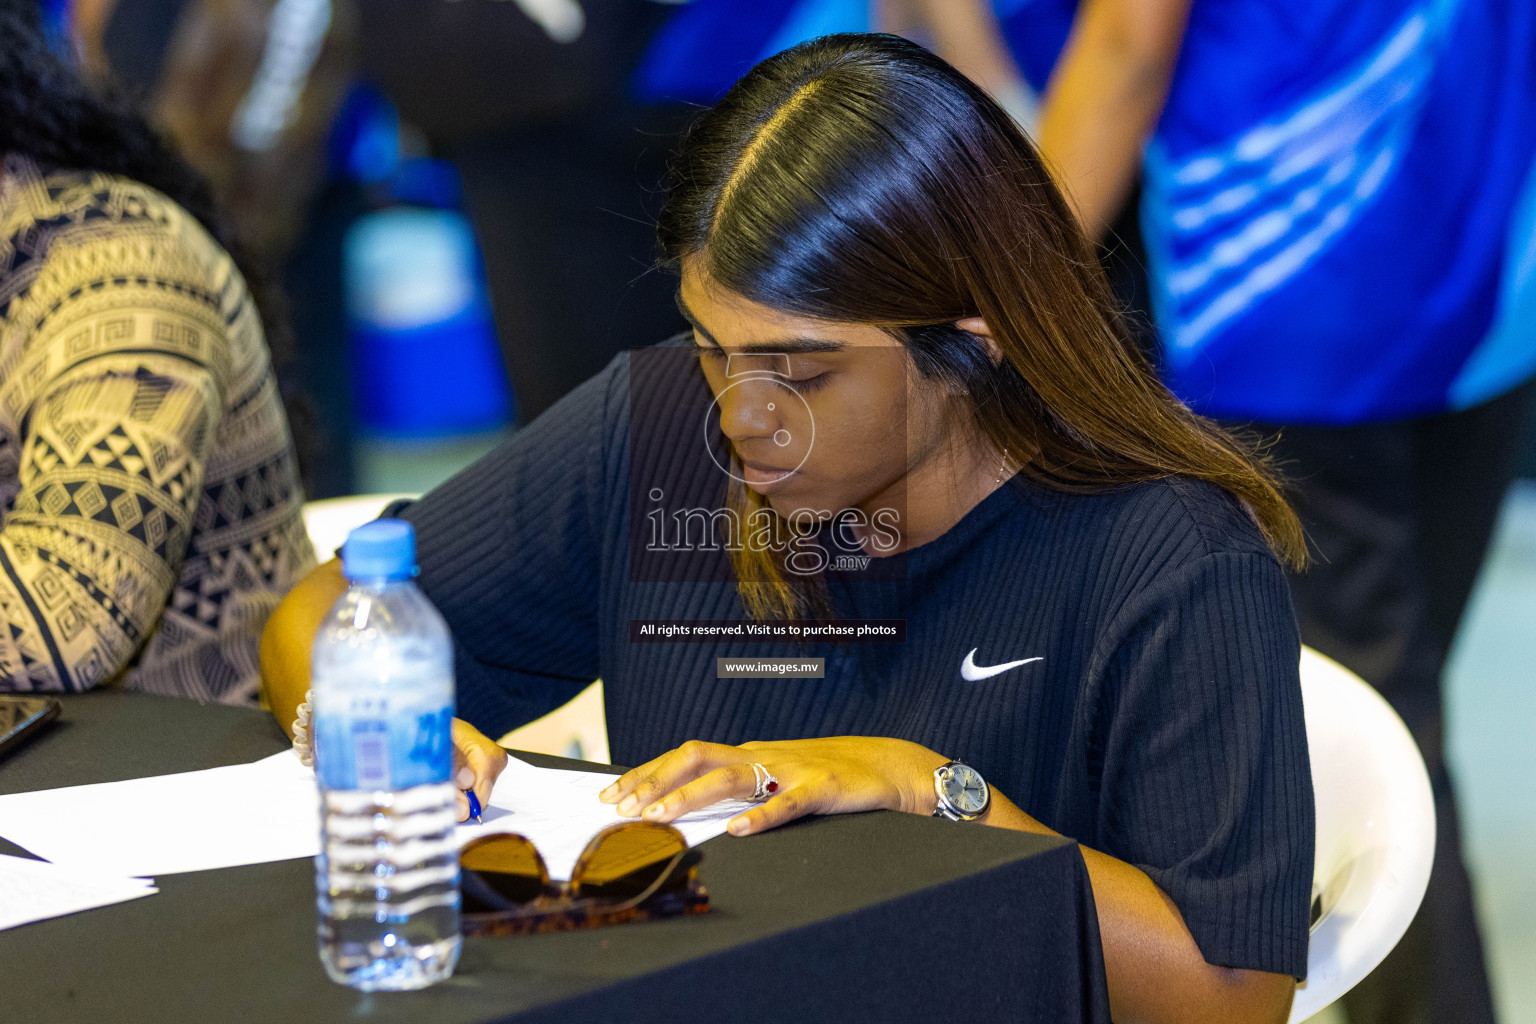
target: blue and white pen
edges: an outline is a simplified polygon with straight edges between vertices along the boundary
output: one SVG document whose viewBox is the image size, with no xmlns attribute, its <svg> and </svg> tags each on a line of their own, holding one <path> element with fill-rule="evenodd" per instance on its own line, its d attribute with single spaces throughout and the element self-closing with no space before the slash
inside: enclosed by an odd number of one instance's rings
<svg viewBox="0 0 1536 1024">
<path fill-rule="evenodd" d="M 471 790 L 467 789 L 463 791 L 468 800 L 470 816 L 478 824 L 483 824 L 482 819 L 482 807 L 475 793 Z"/>
</svg>

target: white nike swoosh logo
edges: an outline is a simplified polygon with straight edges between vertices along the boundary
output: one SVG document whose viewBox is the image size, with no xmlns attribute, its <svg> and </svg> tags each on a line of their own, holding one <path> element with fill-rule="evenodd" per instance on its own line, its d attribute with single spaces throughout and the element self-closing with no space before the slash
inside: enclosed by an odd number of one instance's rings
<svg viewBox="0 0 1536 1024">
<path fill-rule="evenodd" d="M 1035 657 L 989 666 L 979 666 L 974 663 L 974 656 L 977 649 L 973 649 L 967 655 L 961 666 L 961 676 L 968 681 L 980 681 L 1032 662 L 1043 660 L 1043 657 Z"/>
</svg>

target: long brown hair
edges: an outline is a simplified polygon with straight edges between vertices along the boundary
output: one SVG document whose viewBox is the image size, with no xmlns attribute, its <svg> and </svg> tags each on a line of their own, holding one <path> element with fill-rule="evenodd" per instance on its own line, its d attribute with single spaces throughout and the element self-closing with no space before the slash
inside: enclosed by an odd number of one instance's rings
<svg viewBox="0 0 1536 1024">
<path fill-rule="evenodd" d="M 679 154 L 659 227 L 663 262 L 675 270 L 689 257 L 712 282 L 769 307 L 812 318 L 880 326 L 903 342 L 920 373 L 961 393 L 976 430 L 999 450 L 1015 454 L 1025 475 L 1050 487 L 1077 492 L 1177 476 L 1206 481 L 1238 497 L 1279 559 L 1297 568 L 1307 560 L 1302 527 L 1282 496 L 1276 475 L 1259 449 L 1192 412 L 1163 385 L 1126 330 L 1088 243 L 1030 140 L 992 99 L 950 65 L 913 43 L 894 36 L 846 34 L 811 40 L 759 63 L 695 123 Z M 792 616 L 806 609 L 807 590 L 792 584 L 767 548 L 750 545 L 731 554 L 744 604 L 759 618 Z M 1004 357 L 996 366 L 955 321 L 983 317 Z M 731 497 L 745 515 L 767 507 L 761 496 L 737 486 Z"/>
</svg>

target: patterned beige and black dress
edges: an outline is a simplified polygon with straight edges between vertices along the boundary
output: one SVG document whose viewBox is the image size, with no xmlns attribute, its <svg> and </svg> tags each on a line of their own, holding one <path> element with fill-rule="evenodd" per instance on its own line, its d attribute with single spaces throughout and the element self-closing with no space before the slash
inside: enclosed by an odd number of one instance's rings
<svg viewBox="0 0 1536 1024">
<path fill-rule="evenodd" d="M 301 519 L 302 496 L 292 445 L 256 308 L 233 262 L 192 217 L 158 192 L 132 181 L 89 171 L 42 170 L 29 159 L 9 154 L 0 165 L 0 590 L 0 691 L 78 691 L 104 684 L 228 703 L 255 703 L 258 686 L 257 644 L 262 626 L 279 599 L 315 562 Z"/>
</svg>

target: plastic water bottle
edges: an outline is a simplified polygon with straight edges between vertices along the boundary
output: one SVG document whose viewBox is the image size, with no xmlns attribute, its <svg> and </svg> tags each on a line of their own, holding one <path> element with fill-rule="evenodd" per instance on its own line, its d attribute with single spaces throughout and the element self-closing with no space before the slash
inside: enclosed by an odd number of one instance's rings
<svg viewBox="0 0 1536 1024">
<path fill-rule="evenodd" d="M 413 527 L 400 520 L 378 520 L 350 532 L 341 557 L 349 588 L 321 625 L 313 644 L 312 673 L 315 762 L 321 792 L 322 850 L 316 861 L 319 951 L 331 979 L 363 991 L 419 989 L 451 976 L 460 954 L 460 900 L 451 740 L 454 693 L 451 637 L 441 616 L 415 585 L 415 549 Z"/>
</svg>

